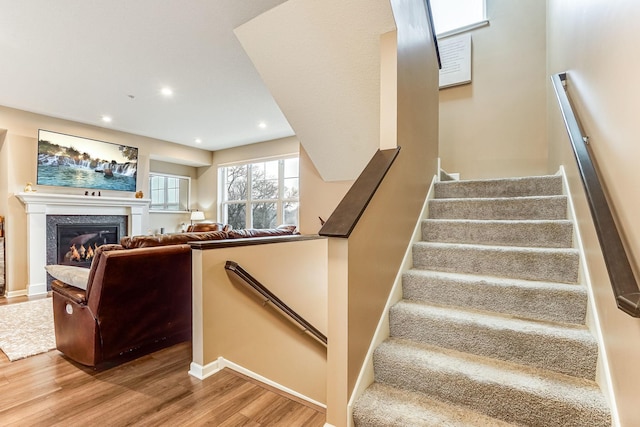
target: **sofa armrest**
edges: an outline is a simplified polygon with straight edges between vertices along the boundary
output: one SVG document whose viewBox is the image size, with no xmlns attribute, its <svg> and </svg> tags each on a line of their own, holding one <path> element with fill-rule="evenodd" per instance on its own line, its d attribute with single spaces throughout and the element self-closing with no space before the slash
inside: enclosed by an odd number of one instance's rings
<svg viewBox="0 0 640 427">
<path fill-rule="evenodd" d="M 67 284 L 58 280 L 53 280 L 51 284 L 52 291 L 59 294 L 64 297 L 69 299 L 78 304 L 85 305 L 86 303 L 86 291 Z"/>
</svg>

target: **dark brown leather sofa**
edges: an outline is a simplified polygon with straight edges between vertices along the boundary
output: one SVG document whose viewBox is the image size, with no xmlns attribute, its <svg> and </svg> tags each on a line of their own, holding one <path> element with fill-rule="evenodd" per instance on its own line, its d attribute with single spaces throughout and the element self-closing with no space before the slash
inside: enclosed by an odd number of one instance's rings
<svg viewBox="0 0 640 427">
<path fill-rule="evenodd" d="M 124 237 L 119 245 L 103 245 L 97 249 L 89 271 L 86 291 L 57 280 L 52 280 L 54 323 L 57 349 L 69 358 L 81 364 L 96 367 L 109 362 L 137 357 L 191 338 L 192 309 L 191 248 L 187 243 L 193 241 L 206 241 L 239 238 L 295 234 L 295 230 L 288 228 L 268 230 L 236 230 L 232 235 L 226 231 L 193 232 L 162 235 Z"/>
</svg>

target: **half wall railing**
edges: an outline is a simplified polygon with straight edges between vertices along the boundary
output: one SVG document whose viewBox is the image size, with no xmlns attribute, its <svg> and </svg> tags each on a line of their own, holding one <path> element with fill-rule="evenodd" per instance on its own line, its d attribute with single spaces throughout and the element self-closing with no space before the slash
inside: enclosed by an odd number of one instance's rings
<svg viewBox="0 0 640 427">
<path fill-rule="evenodd" d="M 225 265 L 225 269 L 229 270 L 242 279 L 242 283 L 247 285 L 265 299 L 265 303 L 270 303 L 280 310 L 281 313 L 285 315 L 291 320 L 302 328 L 306 332 L 310 334 L 316 339 L 326 346 L 327 344 L 327 337 L 309 322 L 287 305 L 266 287 L 251 275 L 237 263 L 233 261 L 227 261 Z"/>
<path fill-rule="evenodd" d="M 572 107 L 566 91 L 567 79 L 567 73 L 559 73 L 551 77 L 554 88 L 576 160 L 599 241 L 618 308 L 634 317 L 640 317 L 640 290 L 607 199 L 602 182 L 595 167 L 589 147 L 589 139 L 582 131 Z"/>
<path fill-rule="evenodd" d="M 348 238 L 359 220 L 399 153 L 400 147 L 392 149 L 378 150 L 377 151 L 350 189 L 329 218 L 323 225 L 318 234 L 321 236 L 330 237 Z"/>
</svg>

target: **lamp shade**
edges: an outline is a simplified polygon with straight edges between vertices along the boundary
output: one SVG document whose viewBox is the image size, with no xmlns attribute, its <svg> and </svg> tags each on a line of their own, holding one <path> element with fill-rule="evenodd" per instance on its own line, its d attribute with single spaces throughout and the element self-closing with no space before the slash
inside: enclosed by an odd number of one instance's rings
<svg viewBox="0 0 640 427">
<path fill-rule="evenodd" d="M 190 219 L 191 221 L 204 220 L 205 218 L 204 212 L 200 211 L 192 211 L 191 214 Z"/>
</svg>

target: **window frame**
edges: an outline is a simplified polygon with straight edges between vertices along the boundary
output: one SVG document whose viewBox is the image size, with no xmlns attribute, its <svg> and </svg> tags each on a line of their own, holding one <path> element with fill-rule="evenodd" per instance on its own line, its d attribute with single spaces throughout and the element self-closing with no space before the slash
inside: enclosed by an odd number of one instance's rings
<svg viewBox="0 0 640 427">
<path fill-rule="evenodd" d="M 453 28 L 449 30 L 441 32 L 436 34 L 436 38 L 440 39 L 448 37 L 454 35 L 463 33 L 478 28 L 489 25 L 489 20 L 487 16 L 487 0 L 478 0 L 482 1 L 483 15 L 482 19 L 477 21 L 471 22 L 462 26 Z M 432 8 L 433 11 L 433 5 Z"/>
<path fill-rule="evenodd" d="M 189 208 L 191 201 L 191 177 L 182 175 L 178 175 L 159 172 L 149 172 L 149 196 L 151 200 L 149 207 L 149 213 L 186 213 L 190 212 Z M 187 183 L 186 196 L 186 200 L 183 206 L 178 201 L 178 207 L 184 207 L 186 209 L 168 209 L 168 187 L 167 183 L 169 178 L 181 180 L 185 180 Z M 153 198 L 152 178 L 159 177 L 164 178 L 165 182 L 164 191 L 164 199 L 165 201 L 159 209 L 158 204 L 154 205 Z M 179 185 L 178 190 L 178 199 L 181 200 L 182 193 Z"/>
<path fill-rule="evenodd" d="M 245 205 L 245 223 L 244 228 L 254 228 L 252 207 L 257 204 L 264 203 L 276 203 L 276 226 L 284 223 L 284 207 L 285 203 L 297 203 L 298 207 L 295 226 L 299 224 L 299 206 L 300 202 L 299 191 L 299 181 L 300 177 L 299 168 L 299 154 L 292 154 L 280 156 L 256 159 L 248 161 L 237 162 L 221 164 L 218 167 L 218 218 L 225 223 L 229 223 L 228 219 L 226 206 L 232 204 Z M 277 198 L 253 199 L 253 184 L 254 180 L 252 170 L 253 165 L 273 161 L 278 161 L 278 191 Z M 247 198 L 243 200 L 226 200 L 226 193 L 227 177 L 226 170 L 230 167 L 240 167 L 246 165 Z M 292 177 L 285 178 L 285 161 L 289 159 L 294 159 L 298 160 L 298 172 L 296 178 L 298 181 L 298 198 L 285 198 L 285 179 Z"/>
</svg>

